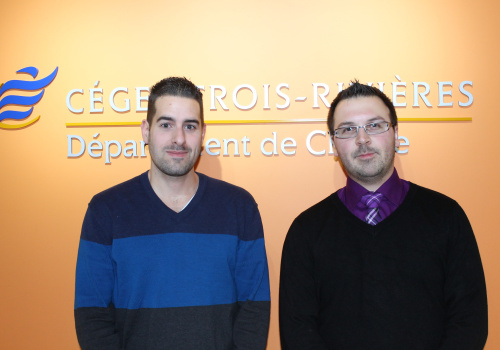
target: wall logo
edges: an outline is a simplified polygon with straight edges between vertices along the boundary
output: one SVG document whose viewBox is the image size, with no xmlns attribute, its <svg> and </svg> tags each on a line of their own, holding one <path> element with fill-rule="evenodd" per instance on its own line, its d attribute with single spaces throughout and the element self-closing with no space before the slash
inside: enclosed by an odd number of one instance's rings
<svg viewBox="0 0 500 350">
<path fill-rule="evenodd" d="M 26 119 L 30 117 L 34 109 L 34 105 L 40 101 L 44 95 L 45 89 L 55 78 L 58 71 L 58 66 L 50 75 L 42 79 L 32 81 L 18 80 L 11 80 L 0 85 L 0 128 L 7 129 L 18 129 L 26 127 L 38 121 L 40 116 L 29 120 L 26 122 L 22 122 Z M 26 67 L 15 72 L 28 74 L 35 79 L 38 74 L 38 69 L 35 67 Z M 3 107 L 12 106 L 31 107 L 26 111 L 19 110 L 11 110 Z M 23 95 L 12 94 L 12 90 L 17 91 L 23 91 Z M 38 94 L 31 96 L 27 94 L 38 90 L 42 90 Z M 3 120 L 14 120 L 15 124 L 9 123 L 4 123 Z M 9 92 L 9 94 L 4 93 Z"/>
</svg>

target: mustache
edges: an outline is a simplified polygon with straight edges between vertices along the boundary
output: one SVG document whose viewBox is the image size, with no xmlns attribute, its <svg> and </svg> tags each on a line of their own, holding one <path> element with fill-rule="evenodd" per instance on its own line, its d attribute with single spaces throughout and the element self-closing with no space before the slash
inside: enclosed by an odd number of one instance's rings
<svg viewBox="0 0 500 350">
<path fill-rule="evenodd" d="M 377 150 L 366 145 L 361 145 L 354 151 L 352 155 L 353 157 L 357 157 L 363 154 L 370 153 L 374 153 L 378 154 L 379 153 L 378 150 Z"/>
<path fill-rule="evenodd" d="M 177 151 L 191 151 L 191 148 L 177 145 L 172 145 L 174 146 L 170 146 L 164 147 L 164 150 Z"/>
</svg>

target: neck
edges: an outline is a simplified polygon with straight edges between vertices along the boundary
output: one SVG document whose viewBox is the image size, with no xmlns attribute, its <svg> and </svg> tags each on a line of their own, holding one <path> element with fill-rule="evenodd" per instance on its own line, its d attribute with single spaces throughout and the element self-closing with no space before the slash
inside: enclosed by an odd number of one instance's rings
<svg viewBox="0 0 500 350">
<path fill-rule="evenodd" d="M 369 191 L 374 192 L 378 190 L 392 175 L 394 171 L 394 167 L 393 170 L 384 175 L 382 178 L 368 178 L 360 179 L 349 175 L 350 178 L 357 183 Z"/>
<path fill-rule="evenodd" d="M 192 168 L 187 174 L 180 176 L 172 176 L 165 174 L 152 166 L 148 174 L 149 180 L 154 191 L 164 204 L 174 211 L 179 212 L 182 210 L 195 194 L 197 190 L 199 182 L 199 178 Z"/>
<path fill-rule="evenodd" d="M 363 187 L 369 191 L 374 192 L 384 183 L 379 183 L 373 184 L 371 183 L 361 182 L 356 179 L 352 179 L 356 182 Z"/>
</svg>

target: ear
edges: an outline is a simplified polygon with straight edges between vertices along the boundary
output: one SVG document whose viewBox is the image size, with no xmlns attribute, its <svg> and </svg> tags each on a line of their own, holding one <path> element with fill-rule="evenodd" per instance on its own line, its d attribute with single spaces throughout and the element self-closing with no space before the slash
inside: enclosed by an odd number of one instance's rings
<svg viewBox="0 0 500 350">
<path fill-rule="evenodd" d="M 202 144 L 203 142 L 205 137 L 206 129 L 206 124 L 204 124 L 202 128 Z"/>
<path fill-rule="evenodd" d="M 334 151 L 334 156 L 337 157 L 338 157 L 338 154 L 337 149 L 335 143 L 335 139 L 334 135 L 331 135 L 330 137 L 330 141 L 333 147 Z"/>
<path fill-rule="evenodd" d="M 396 126 L 394 127 L 395 137 L 395 146 L 396 150 L 400 145 L 400 142 L 398 136 L 398 126 Z"/>
<path fill-rule="evenodd" d="M 149 124 L 146 119 L 143 119 L 141 125 L 141 131 L 143 139 L 143 140 L 147 145 L 149 141 L 149 133 L 150 131 Z"/>
</svg>

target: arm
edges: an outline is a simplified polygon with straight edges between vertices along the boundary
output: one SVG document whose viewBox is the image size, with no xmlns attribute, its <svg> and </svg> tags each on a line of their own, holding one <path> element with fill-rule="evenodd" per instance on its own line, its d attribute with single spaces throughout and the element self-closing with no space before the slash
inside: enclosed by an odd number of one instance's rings
<svg viewBox="0 0 500 350">
<path fill-rule="evenodd" d="M 269 327 L 270 307 L 270 297 L 268 268 L 261 219 L 256 204 L 252 203 L 252 208 L 245 216 L 244 233 L 240 239 L 237 254 L 235 273 L 235 278 L 238 295 L 238 303 L 239 309 L 235 318 L 233 329 L 233 337 L 234 349 L 240 349 L 257 350 L 266 348 Z"/>
<path fill-rule="evenodd" d="M 315 286 L 314 271 L 314 263 L 310 241 L 305 240 L 307 233 L 296 219 L 289 230 L 283 247 L 280 278 L 279 307 L 279 313 L 281 344 L 283 350 L 317 350 L 328 349 L 319 332 L 318 322 L 319 308 Z"/>
<path fill-rule="evenodd" d="M 447 270 L 447 276 L 444 289 L 445 297 L 447 318 L 445 328 L 445 335 L 440 350 L 482 350 L 486 342 L 488 329 L 487 302 L 485 280 L 480 255 L 472 229 L 466 215 L 458 205 L 454 212 L 451 225 L 453 236 L 450 240 L 448 249 Z"/>
<path fill-rule="evenodd" d="M 107 239 L 105 233 L 110 236 L 110 229 L 105 229 L 98 219 L 99 211 L 94 208 L 91 203 L 87 211 L 83 224 L 77 261 L 75 295 L 75 323 L 78 340 L 82 350 L 120 350 L 120 341 L 115 329 L 114 308 L 112 304 L 112 299 L 114 280 L 114 268 L 111 256 L 111 238 Z"/>
</svg>

